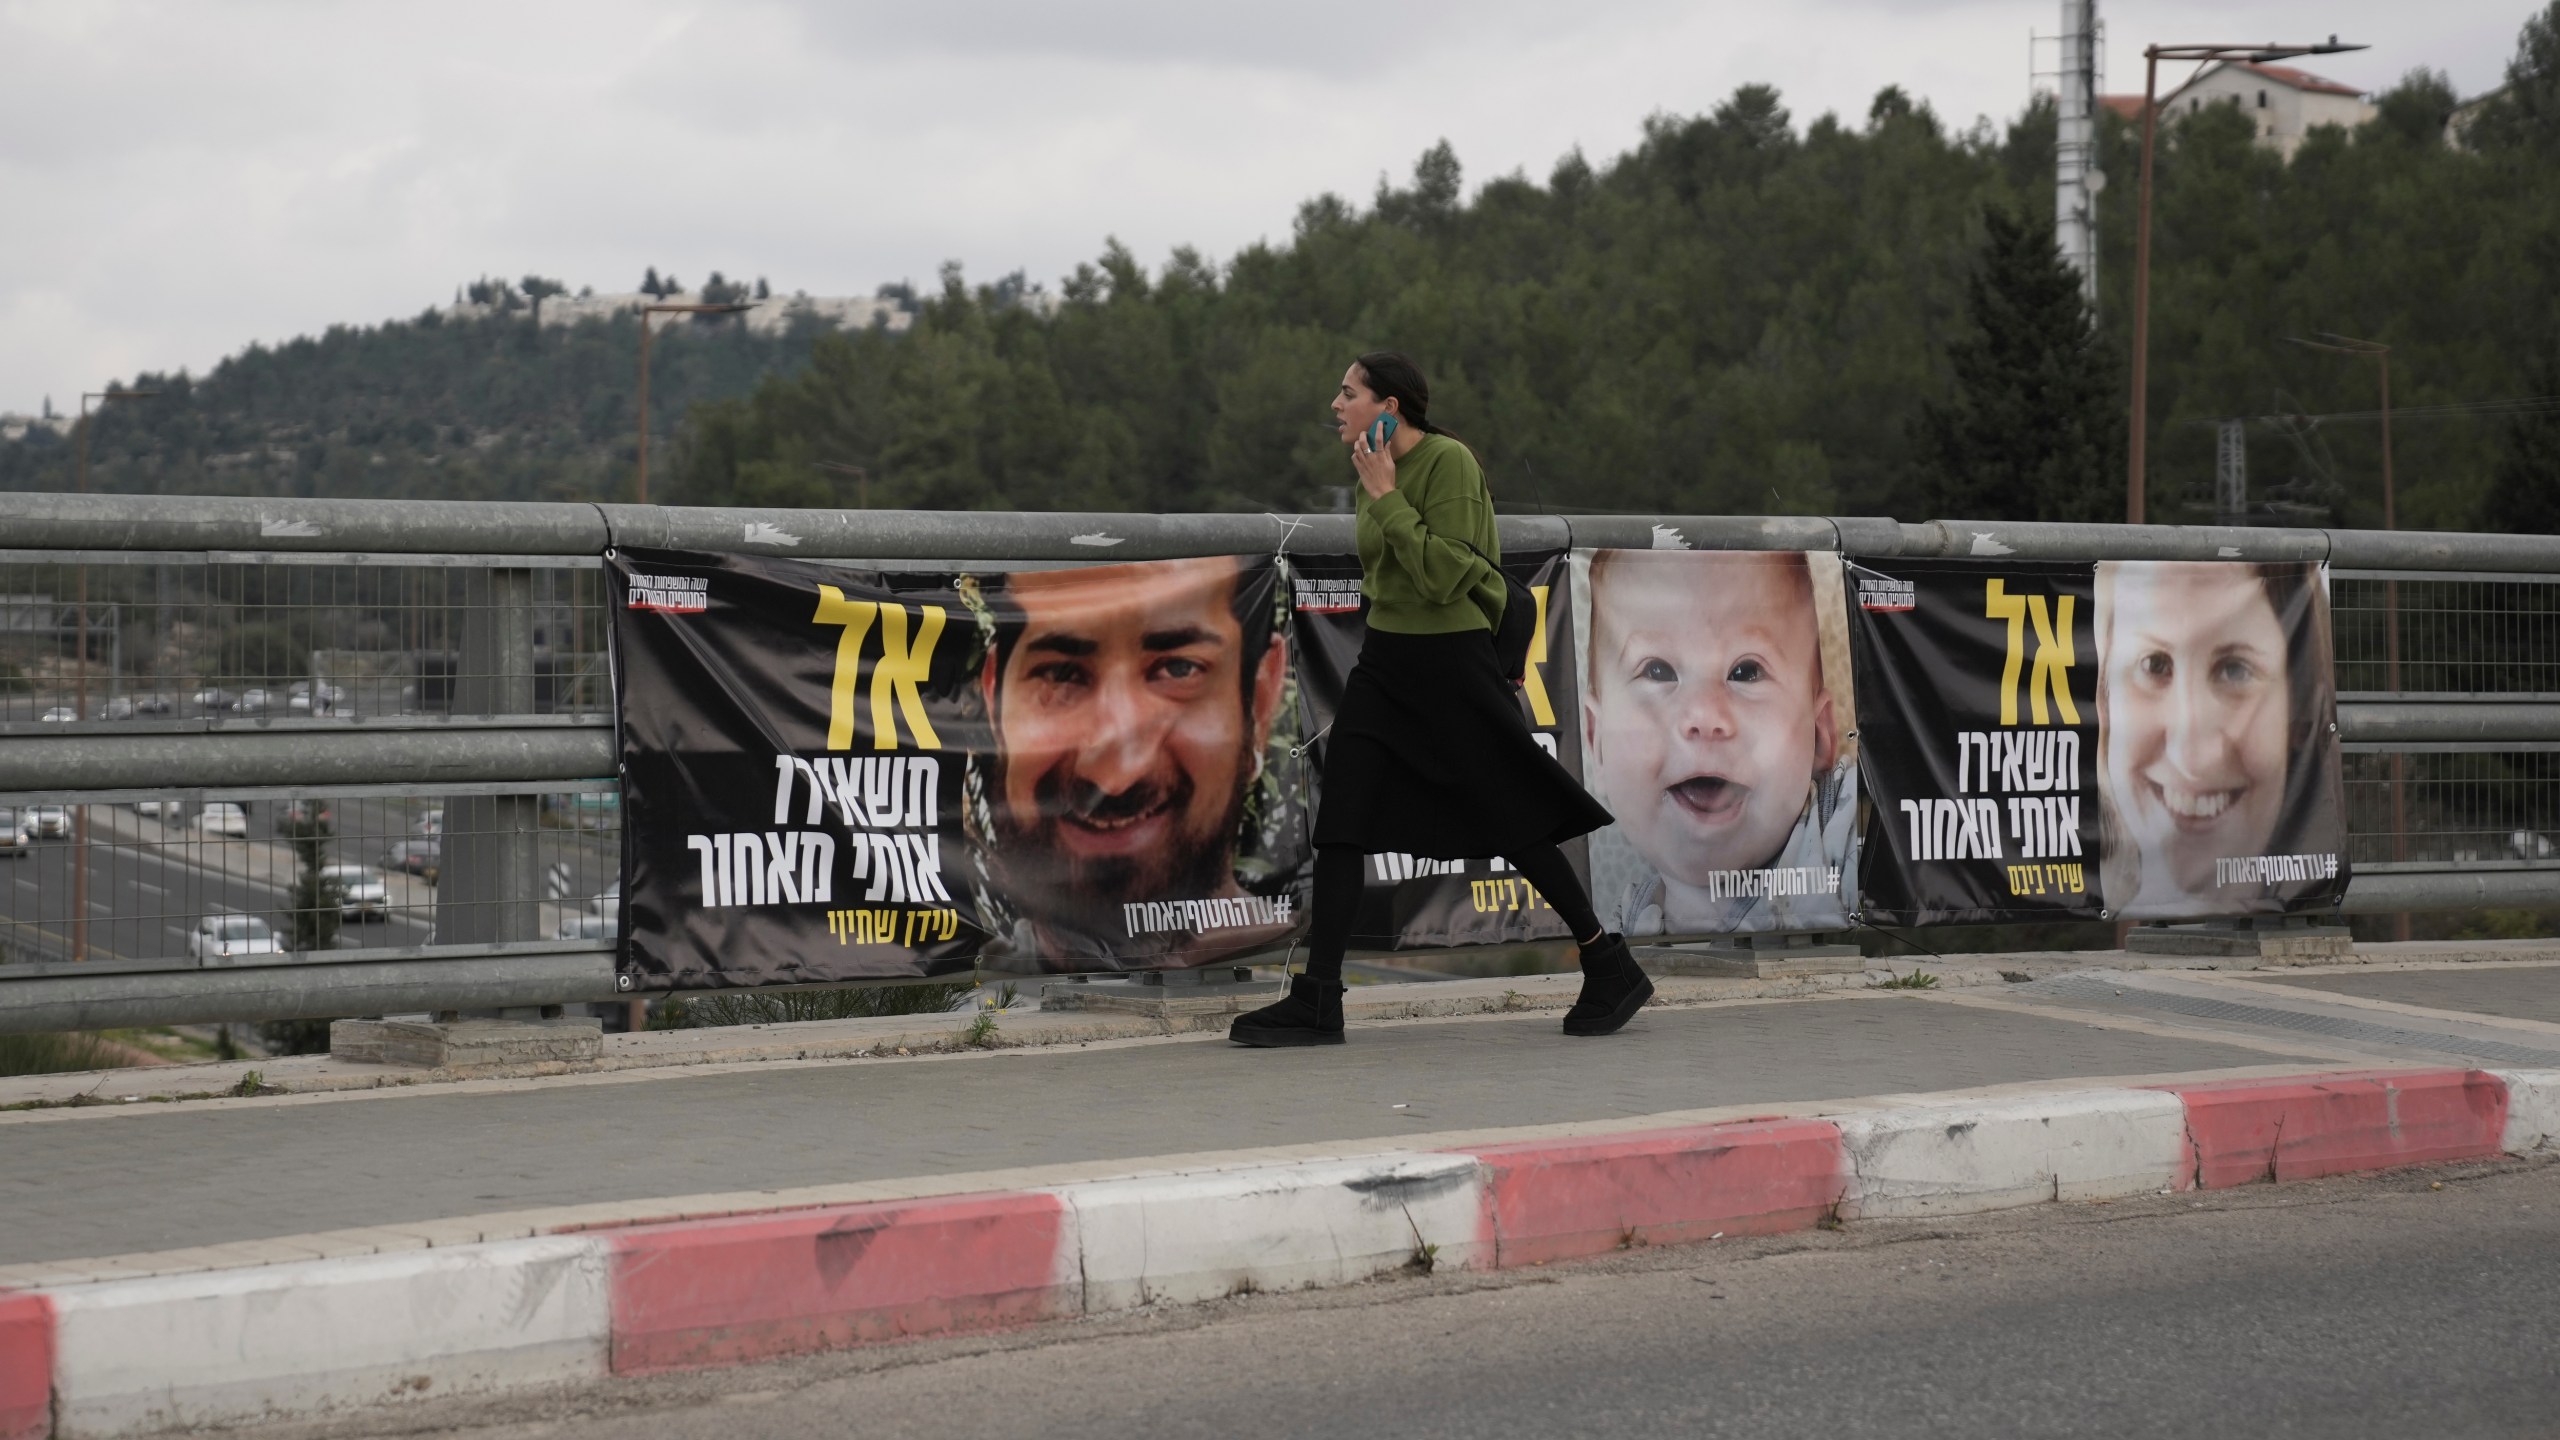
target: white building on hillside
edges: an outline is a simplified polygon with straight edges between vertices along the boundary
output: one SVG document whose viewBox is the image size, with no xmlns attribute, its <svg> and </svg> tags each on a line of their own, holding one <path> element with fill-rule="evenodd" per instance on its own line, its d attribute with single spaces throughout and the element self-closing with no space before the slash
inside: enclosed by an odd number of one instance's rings
<svg viewBox="0 0 2560 1440">
<path fill-rule="evenodd" d="M 751 308 L 738 316 L 751 334 L 779 334 L 804 317 L 838 329 L 866 329 L 876 324 L 894 333 L 910 327 L 914 317 L 895 300 L 866 297 L 815 297 L 799 294 L 748 301 Z M 654 303 L 700 303 L 700 295 L 678 291 L 662 298 L 641 292 L 553 296 L 540 303 L 540 323 L 545 327 L 574 324 L 587 319 L 603 320 Z M 462 300 L 440 309 L 448 319 L 475 319 L 501 313 L 499 305 Z M 679 331 L 694 318 L 686 315 L 654 316 L 652 329 L 664 333 Z M 517 296 L 514 303 L 520 307 L 528 303 Z"/>
<path fill-rule="evenodd" d="M 2288 66 L 2243 62 L 2226 62 L 2215 65 L 2162 101 L 2161 119 L 2169 122 L 2215 104 L 2232 104 L 2250 115 L 2256 124 L 2258 143 L 2274 149 L 2289 161 L 2311 129 L 2329 124 L 2351 129 L 2373 118 L 2378 112 L 2361 91 Z"/>
</svg>

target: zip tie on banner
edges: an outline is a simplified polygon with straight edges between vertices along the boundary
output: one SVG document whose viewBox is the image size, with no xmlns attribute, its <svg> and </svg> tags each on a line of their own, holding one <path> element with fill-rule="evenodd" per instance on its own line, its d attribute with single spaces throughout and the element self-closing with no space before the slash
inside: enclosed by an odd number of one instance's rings
<svg viewBox="0 0 2560 1440">
<path fill-rule="evenodd" d="M 1292 746 L 1289 753 L 1293 759 L 1301 758 L 1333 728 L 1333 722 L 1329 720 L 1326 725 L 1312 736 L 1308 737 L 1299 744 Z"/>
<path fill-rule="evenodd" d="M 1275 559 L 1285 557 L 1288 545 L 1298 530 L 1309 527 L 1310 522 L 1300 516 L 1286 516 L 1265 512 L 1265 518 L 1284 527 L 1278 546 L 1275 551 Z"/>
</svg>

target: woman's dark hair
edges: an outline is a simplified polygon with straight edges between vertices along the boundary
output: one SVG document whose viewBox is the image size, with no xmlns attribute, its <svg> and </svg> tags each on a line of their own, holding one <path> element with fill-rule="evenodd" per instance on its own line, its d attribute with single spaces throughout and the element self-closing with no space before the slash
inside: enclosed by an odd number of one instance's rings
<svg viewBox="0 0 2560 1440">
<path fill-rule="evenodd" d="M 1363 373 L 1370 391 L 1382 401 L 1392 399 L 1397 400 L 1401 421 L 1426 434 L 1449 435 L 1446 431 L 1432 424 L 1428 419 L 1429 385 L 1419 367 L 1408 357 L 1400 352 L 1382 350 L 1360 354 L 1355 362 Z"/>
</svg>

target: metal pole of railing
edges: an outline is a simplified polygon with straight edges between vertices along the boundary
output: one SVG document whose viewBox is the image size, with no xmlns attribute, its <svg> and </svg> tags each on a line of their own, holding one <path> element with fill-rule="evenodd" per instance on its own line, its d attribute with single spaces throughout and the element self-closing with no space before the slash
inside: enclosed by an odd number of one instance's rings
<svg viewBox="0 0 2560 1440">
<path fill-rule="evenodd" d="M 506 943 L 539 940 L 538 799 L 528 794 L 484 795 L 449 795 L 438 859 L 435 936 L 438 944 Z M 529 717 L 534 710 L 533 571 L 526 569 L 495 568 L 470 574 L 465 581 L 452 709 L 455 717 Z"/>
</svg>

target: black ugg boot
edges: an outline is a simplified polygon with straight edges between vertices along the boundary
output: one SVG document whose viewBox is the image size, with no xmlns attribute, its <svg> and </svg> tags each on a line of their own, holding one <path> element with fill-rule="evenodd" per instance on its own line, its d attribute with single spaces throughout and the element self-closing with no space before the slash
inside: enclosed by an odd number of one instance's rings
<svg viewBox="0 0 2560 1440">
<path fill-rule="evenodd" d="M 1276 1003 L 1238 1017 L 1230 1027 L 1230 1040 L 1249 1046 L 1271 1048 L 1344 1044 L 1343 986 L 1300 974 L 1292 978 L 1287 995 Z"/>
<path fill-rule="evenodd" d="M 1569 1036 L 1599 1036 L 1611 1034 L 1623 1027 L 1654 994 L 1654 986 L 1635 961 L 1622 935 L 1612 932 L 1582 951 L 1580 960 L 1584 981 L 1578 998 L 1564 1018 L 1562 1029 Z"/>
</svg>

